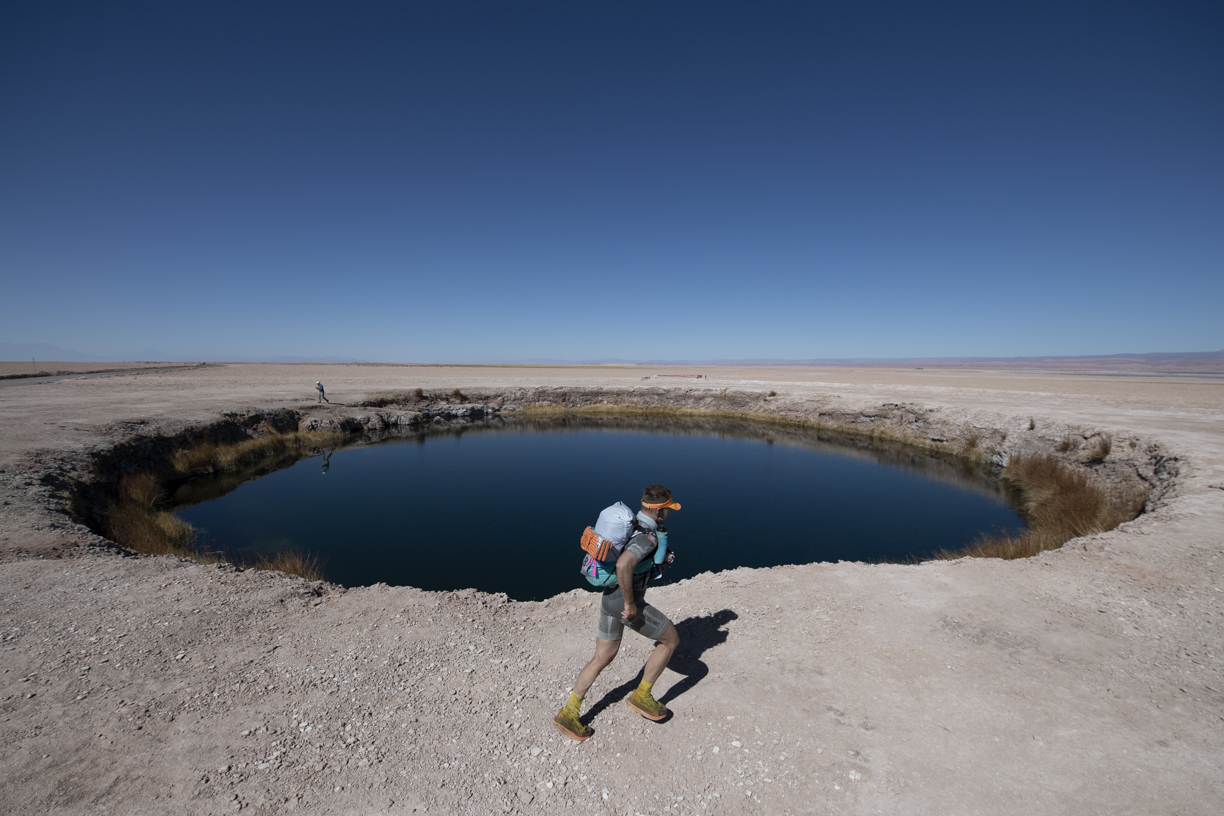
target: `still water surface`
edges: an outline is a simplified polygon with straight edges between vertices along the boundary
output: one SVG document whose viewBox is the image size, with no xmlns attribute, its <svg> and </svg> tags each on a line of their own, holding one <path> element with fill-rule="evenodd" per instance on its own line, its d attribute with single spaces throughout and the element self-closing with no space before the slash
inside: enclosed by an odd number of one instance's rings
<svg viewBox="0 0 1224 816">
<path fill-rule="evenodd" d="M 272 553 L 292 547 L 321 555 L 326 579 L 352 587 L 382 582 L 438 590 L 472 587 L 522 600 L 543 598 L 587 584 L 579 574 L 579 536 L 605 506 L 619 500 L 636 509 L 643 486 L 657 481 L 668 486 L 684 507 L 669 518 L 670 546 L 678 558 L 663 580 L 673 581 L 705 571 L 822 561 L 921 558 L 939 550 L 961 548 L 981 533 L 1024 528 L 1000 481 L 958 460 L 934 457 L 910 448 L 869 445 L 745 423 L 654 421 L 566 418 L 555 420 L 498 420 L 456 430 L 426 432 L 318 455 L 239 487 L 226 495 L 178 512 L 198 529 L 203 545 Z"/>
</svg>

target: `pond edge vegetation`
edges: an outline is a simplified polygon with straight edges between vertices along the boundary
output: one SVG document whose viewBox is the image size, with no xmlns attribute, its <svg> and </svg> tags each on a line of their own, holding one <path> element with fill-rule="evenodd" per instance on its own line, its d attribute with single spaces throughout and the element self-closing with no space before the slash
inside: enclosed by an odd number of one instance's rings
<svg viewBox="0 0 1224 816">
<path fill-rule="evenodd" d="M 173 514 L 169 488 L 198 477 L 226 474 L 237 483 L 255 478 L 331 448 L 377 437 L 389 430 L 466 422 L 499 414 L 545 417 L 575 414 L 591 416 L 737 420 L 902 444 L 991 464 L 1000 477 L 1018 489 L 1028 529 L 1016 536 L 983 536 L 962 550 L 939 552 L 932 560 L 972 557 L 1014 559 L 1056 549 L 1072 539 L 1104 532 L 1133 519 L 1170 489 L 1178 461 L 1155 445 L 1128 439 L 1127 456 L 1119 457 L 1110 434 L 1061 430 L 1057 437 L 1039 434 L 1035 420 L 1028 418 L 1023 443 L 1008 445 L 1009 431 L 941 420 L 939 410 L 890 402 L 866 412 L 788 400 L 772 392 L 654 388 L 634 390 L 542 388 L 466 394 L 456 389 L 380 396 L 352 408 L 330 406 L 233 413 L 208 426 L 188 428 L 173 435 L 137 436 L 93 457 L 89 477 L 75 482 L 69 492 L 68 513 L 98 533 L 128 549 L 145 554 L 171 554 L 205 563 L 229 563 L 239 568 L 276 570 L 315 580 L 322 578 L 322 563 L 300 550 L 268 555 L 201 549 L 191 526 Z"/>
<path fill-rule="evenodd" d="M 293 574 L 312 580 L 321 580 L 323 565 L 317 556 L 293 549 L 269 555 L 255 552 L 201 549 L 197 544 L 195 529 L 168 509 L 168 484 L 196 477 L 246 470 L 244 482 L 326 447 L 339 445 L 346 440 L 344 433 L 285 431 L 268 428 L 263 435 L 232 441 L 221 442 L 203 439 L 171 452 L 160 468 L 120 476 L 111 492 L 103 529 L 106 537 L 136 552 L 156 555 L 171 554 L 205 563 L 227 562 L 242 568 L 274 570 Z"/>
</svg>

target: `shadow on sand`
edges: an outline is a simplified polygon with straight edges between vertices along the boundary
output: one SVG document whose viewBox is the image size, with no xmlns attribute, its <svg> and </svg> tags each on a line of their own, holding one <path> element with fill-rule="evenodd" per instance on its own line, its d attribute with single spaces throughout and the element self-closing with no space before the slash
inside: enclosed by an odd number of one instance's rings
<svg viewBox="0 0 1224 816">
<path fill-rule="evenodd" d="M 725 609 L 706 616 L 688 618 L 675 625 L 680 638 L 679 648 L 666 667 L 684 677 L 657 699 L 665 705 L 690 690 L 709 674 L 709 668 L 700 658 L 708 650 L 726 642 L 729 632 L 722 627 L 739 616 L 730 609 Z M 642 669 L 633 678 L 608 692 L 580 718 L 583 723 L 589 725 L 603 711 L 627 697 L 642 681 Z M 668 722 L 671 718 L 671 713 L 659 722 Z"/>
</svg>

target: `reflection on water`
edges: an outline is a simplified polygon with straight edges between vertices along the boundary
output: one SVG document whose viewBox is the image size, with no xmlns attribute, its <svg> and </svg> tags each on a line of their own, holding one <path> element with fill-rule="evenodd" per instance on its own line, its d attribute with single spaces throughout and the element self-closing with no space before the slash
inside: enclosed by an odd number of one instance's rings
<svg viewBox="0 0 1224 816">
<path fill-rule="evenodd" d="M 688 577 L 702 571 L 820 561 L 903 559 L 961 547 L 983 532 L 1023 528 L 1003 484 L 981 465 L 905 447 L 747 422 L 571 416 L 545 419 L 503 417 L 464 426 L 432 429 L 317 454 L 319 463 L 283 461 L 265 465 L 261 472 L 185 482 L 175 494 L 181 516 L 199 529 L 205 545 L 270 552 L 296 547 L 322 555 L 327 579 L 348 585 L 384 583 L 435 589 L 474 587 L 523 599 L 545 597 L 580 586 L 578 537 L 604 507 L 620 499 L 635 507 L 643 486 L 656 481 L 669 485 L 685 508 L 668 521 L 677 560 L 666 580 Z"/>
</svg>

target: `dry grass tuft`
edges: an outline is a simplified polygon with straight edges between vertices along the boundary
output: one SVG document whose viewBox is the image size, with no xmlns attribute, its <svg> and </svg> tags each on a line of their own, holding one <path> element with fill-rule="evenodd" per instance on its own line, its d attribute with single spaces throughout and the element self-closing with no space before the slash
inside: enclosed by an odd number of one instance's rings
<svg viewBox="0 0 1224 816">
<path fill-rule="evenodd" d="M 1112 449 L 1112 437 L 1106 433 L 1093 438 L 1088 450 L 1090 460 L 1095 461 L 1102 461 L 1109 455 Z"/>
<path fill-rule="evenodd" d="M 209 442 L 204 442 L 176 452 L 170 462 L 177 475 L 183 477 L 236 470 L 262 460 L 272 459 L 296 453 L 305 449 L 339 444 L 344 438 L 343 434 L 322 432 L 292 432 L 281 434 L 270 434 L 230 445 L 219 445 Z"/>
<path fill-rule="evenodd" d="M 1055 446 L 1057 451 L 1065 453 L 1078 447 L 1078 443 L 1070 434 L 1062 438 Z"/>
<path fill-rule="evenodd" d="M 242 566 L 247 569 L 278 571 L 298 576 L 310 580 L 322 580 L 323 576 L 322 568 L 323 564 L 318 555 L 306 553 L 299 550 L 286 550 L 271 556 L 258 555 L 243 561 Z"/>
<path fill-rule="evenodd" d="M 106 515 L 105 527 L 108 537 L 131 550 L 148 554 L 172 554 L 189 557 L 194 555 L 195 532 L 192 526 L 161 508 L 165 493 L 152 476 L 142 474 L 124 477 L 119 483 L 115 497 Z"/>
<path fill-rule="evenodd" d="M 770 390 L 768 393 L 768 397 L 775 397 L 778 395 L 777 394 L 776 390 Z"/>
<path fill-rule="evenodd" d="M 1035 430 L 1036 427 L 1034 419 L 1030 416 L 1028 424 L 1028 430 Z"/>
<path fill-rule="evenodd" d="M 1049 454 L 1014 458 L 1003 471 L 1003 477 L 1018 487 L 1022 497 L 1022 511 L 1030 528 L 1019 535 L 983 536 L 961 551 L 940 553 L 938 558 L 985 557 L 1010 559 L 1033 556 L 1040 552 L 1057 548 L 1073 538 L 1104 532 L 1136 517 L 1142 511 L 1147 499 L 1147 491 L 1113 497 L 1090 482 L 1087 473 L 1070 467 Z"/>
<path fill-rule="evenodd" d="M 172 466 L 177 473 L 185 475 L 208 472 L 214 467 L 217 453 L 217 445 L 205 442 L 197 444 L 189 448 L 181 449 L 175 452 L 171 461 Z"/>
<path fill-rule="evenodd" d="M 415 400 L 419 401 L 425 398 L 424 392 L 422 388 L 418 387 L 413 390 L 412 395 Z"/>
<path fill-rule="evenodd" d="M 450 394 L 450 397 L 455 400 L 461 402 L 466 402 L 468 398 L 459 388 L 454 388 Z"/>
</svg>

